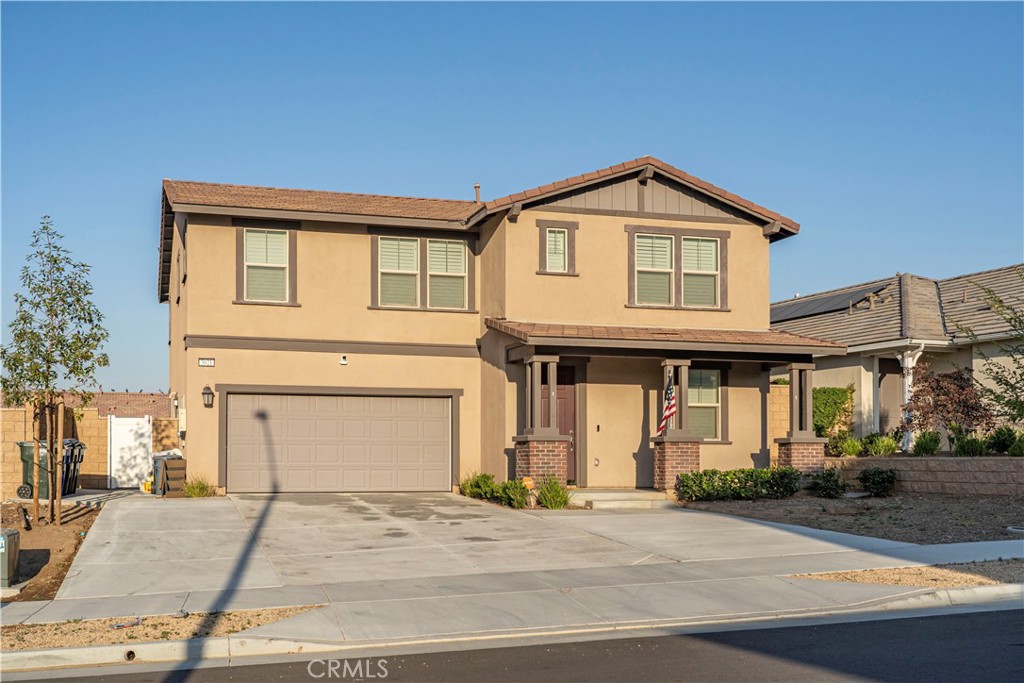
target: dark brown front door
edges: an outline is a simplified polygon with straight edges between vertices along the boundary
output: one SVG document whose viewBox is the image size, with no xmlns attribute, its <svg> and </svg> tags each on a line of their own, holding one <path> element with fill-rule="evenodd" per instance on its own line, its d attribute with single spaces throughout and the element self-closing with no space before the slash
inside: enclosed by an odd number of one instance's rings
<svg viewBox="0 0 1024 683">
<path fill-rule="evenodd" d="M 575 406 L 575 368 L 570 366 L 559 366 L 556 373 L 557 377 L 556 398 L 556 412 L 557 426 L 559 434 L 570 437 L 567 459 L 567 480 L 576 481 L 575 434 L 576 419 Z M 549 396 L 547 370 L 545 365 L 542 375 L 542 407 L 541 412 L 544 422 L 544 426 L 549 426 Z"/>
</svg>

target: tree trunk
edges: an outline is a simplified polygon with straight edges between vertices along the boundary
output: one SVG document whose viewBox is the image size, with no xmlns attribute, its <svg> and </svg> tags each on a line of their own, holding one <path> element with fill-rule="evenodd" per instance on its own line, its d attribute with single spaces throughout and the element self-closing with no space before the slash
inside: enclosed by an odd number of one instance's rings
<svg viewBox="0 0 1024 683">
<path fill-rule="evenodd" d="M 42 437 L 42 415 L 38 404 L 32 406 L 33 410 L 33 466 L 35 474 L 33 486 L 33 522 L 37 522 L 39 518 L 39 488 L 41 480 L 41 468 L 39 464 L 40 448 L 40 440 Z"/>
<path fill-rule="evenodd" d="M 55 504 L 56 466 L 54 441 L 55 427 L 55 416 L 54 407 L 50 399 L 48 400 L 46 408 L 47 422 L 47 446 L 49 470 L 49 520 L 52 524 L 55 520 Z"/>
<path fill-rule="evenodd" d="M 64 428 L 65 413 L 63 401 L 57 405 L 57 429 L 55 433 L 57 450 L 57 465 L 55 477 L 56 481 L 55 491 L 56 507 L 56 522 L 59 527 L 62 523 L 62 506 L 61 504 L 64 472 L 63 471 L 63 450 Z"/>
</svg>

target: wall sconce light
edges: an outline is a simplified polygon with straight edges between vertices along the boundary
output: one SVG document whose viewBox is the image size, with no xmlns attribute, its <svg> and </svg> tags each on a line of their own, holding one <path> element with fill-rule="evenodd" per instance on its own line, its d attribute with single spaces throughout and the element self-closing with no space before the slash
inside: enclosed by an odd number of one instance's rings
<svg viewBox="0 0 1024 683">
<path fill-rule="evenodd" d="M 207 385 L 202 389 L 202 396 L 203 404 L 205 408 L 212 408 L 214 401 L 214 393 L 212 389 Z"/>
</svg>

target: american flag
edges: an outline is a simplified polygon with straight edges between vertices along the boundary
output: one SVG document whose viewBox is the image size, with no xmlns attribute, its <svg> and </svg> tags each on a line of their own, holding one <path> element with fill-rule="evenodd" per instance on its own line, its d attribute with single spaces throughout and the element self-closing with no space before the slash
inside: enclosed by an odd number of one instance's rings
<svg viewBox="0 0 1024 683">
<path fill-rule="evenodd" d="M 662 435 L 669 425 L 672 418 L 677 414 L 677 407 L 675 391 L 671 375 L 668 380 L 665 392 L 665 397 L 662 417 L 658 433 Z"/>
</svg>

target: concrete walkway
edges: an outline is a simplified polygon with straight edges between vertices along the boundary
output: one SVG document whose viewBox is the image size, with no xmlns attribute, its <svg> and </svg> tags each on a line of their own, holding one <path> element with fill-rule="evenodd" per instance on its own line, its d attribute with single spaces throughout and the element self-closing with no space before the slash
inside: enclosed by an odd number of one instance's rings
<svg viewBox="0 0 1024 683">
<path fill-rule="evenodd" d="M 872 605 L 919 592 L 923 589 L 787 578 L 789 574 L 1024 557 L 1024 540 L 921 546 L 686 510 L 518 512 L 453 496 L 376 494 L 356 496 L 235 496 L 225 499 L 189 500 L 124 499 L 107 504 L 87 538 L 56 601 L 5 604 L 0 612 L 3 623 L 36 623 L 79 619 L 308 605 L 323 605 L 298 617 L 244 632 L 241 636 L 353 644 L 384 641 L 648 624 L 691 619 L 715 620 L 825 613 Z"/>
</svg>

